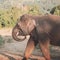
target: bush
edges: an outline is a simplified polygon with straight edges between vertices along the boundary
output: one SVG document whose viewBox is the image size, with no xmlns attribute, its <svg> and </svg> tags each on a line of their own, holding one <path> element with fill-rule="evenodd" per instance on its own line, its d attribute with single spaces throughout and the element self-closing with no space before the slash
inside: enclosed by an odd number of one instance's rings
<svg viewBox="0 0 60 60">
<path fill-rule="evenodd" d="M 60 7 L 59 9 L 60 5 L 59 7 L 56 7 L 54 14 L 57 15 L 59 15 L 60 17 Z"/>
<path fill-rule="evenodd" d="M 17 20 L 17 18 L 20 16 L 20 12 L 18 11 L 21 11 L 17 8 L 13 7 L 12 8 L 5 10 L 0 10 L 0 28 L 5 27 L 10 27 L 14 26 Z M 19 15 L 19 16 L 18 16 L 18 15 Z"/>
<path fill-rule="evenodd" d="M 13 27 L 17 21 L 18 18 L 23 14 L 35 14 L 33 15 L 41 14 L 41 13 L 38 6 L 34 5 L 32 6 L 27 6 L 28 9 L 26 10 L 24 10 L 25 7 L 22 8 L 12 7 L 8 9 L 2 10 L 4 9 L 0 9 L 0 28 L 7 27 Z"/>
<path fill-rule="evenodd" d="M 39 15 L 41 15 L 42 14 L 38 6 L 36 5 L 32 5 L 34 6 L 30 6 L 30 8 L 28 12 L 28 14 Z"/>
<path fill-rule="evenodd" d="M 51 11 L 50 12 L 51 14 L 58 15 L 60 16 L 60 5 L 53 7 Z"/>
</svg>

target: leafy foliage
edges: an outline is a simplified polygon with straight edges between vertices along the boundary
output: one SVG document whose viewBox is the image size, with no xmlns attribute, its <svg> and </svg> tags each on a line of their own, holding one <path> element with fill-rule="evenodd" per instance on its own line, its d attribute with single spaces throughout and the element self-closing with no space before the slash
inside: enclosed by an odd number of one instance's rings
<svg viewBox="0 0 60 60">
<path fill-rule="evenodd" d="M 32 5 L 34 6 L 30 6 L 30 8 L 28 12 L 28 14 L 39 15 L 43 14 L 42 13 L 38 5 Z"/>
<path fill-rule="evenodd" d="M 0 10 L 0 27 L 10 27 L 14 26 L 15 22 L 17 21 L 18 15 L 21 15 L 17 13 L 20 13 L 19 9 L 18 9 L 14 7 L 11 8 L 6 10 Z"/>
<path fill-rule="evenodd" d="M 20 15 L 28 13 L 26 14 L 36 14 L 34 15 L 39 14 L 41 14 L 38 7 L 35 5 L 33 6 L 27 6 L 27 10 L 23 5 L 23 8 L 12 7 L 8 9 L 3 9 L 5 10 L 1 9 L 0 10 L 0 28 L 6 27 L 10 27 L 14 26 L 17 21 L 17 20 L 20 16 Z M 26 10 L 25 11 L 25 9 L 26 9 Z"/>
<path fill-rule="evenodd" d="M 22 14 L 26 14 L 27 12 L 27 14 L 40 15 L 43 13 L 40 9 L 39 7 L 41 7 L 36 4 L 33 5 L 23 6 L 19 8 L 15 7 L 11 7 L 7 9 L 0 9 L 0 28 L 7 27 L 13 27 L 17 21 L 17 20 Z M 55 9 L 54 14 L 56 15 L 60 15 L 60 6 L 57 6 Z"/>
<path fill-rule="evenodd" d="M 55 15 L 59 15 L 60 17 L 60 5 L 58 6 L 57 6 L 54 13 Z"/>
</svg>

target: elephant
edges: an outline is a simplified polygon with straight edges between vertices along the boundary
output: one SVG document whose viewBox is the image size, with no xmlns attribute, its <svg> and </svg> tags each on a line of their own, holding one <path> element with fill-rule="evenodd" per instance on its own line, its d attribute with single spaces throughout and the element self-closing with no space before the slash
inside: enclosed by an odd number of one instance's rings
<svg viewBox="0 0 60 60">
<path fill-rule="evenodd" d="M 56 46 L 60 46 L 60 16 L 54 15 L 48 15 L 50 14 L 46 15 L 35 15 L 25 14 L 21 16 L 18 20 L 18 21 L 12 31 L 12 37 L 17 41 L 21 41 L 25 40 L 27 35 L 30 35 L 30 37 L 27 43 L 27 45 L 25 51 L 24 56 L 22 60 L 28 60 L 29 57 L 37 44 L 39 44 L 41 51 L 43 55 L 46 60 L 51 60 L 49 49 L 50 44 Z M 22 39 L 21 37 L 22 35 Z"/>
</svg>

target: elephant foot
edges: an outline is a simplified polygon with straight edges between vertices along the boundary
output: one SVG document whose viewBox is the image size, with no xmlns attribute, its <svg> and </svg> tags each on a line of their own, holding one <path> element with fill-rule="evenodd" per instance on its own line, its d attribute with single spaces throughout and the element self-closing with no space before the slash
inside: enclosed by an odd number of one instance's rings
<svg viewBox="0 0 60 60">
<path fill-rule="evenodd" d="M 28 59 L 24 57 L 22 60 L 28 60 Z"/>
</svg>

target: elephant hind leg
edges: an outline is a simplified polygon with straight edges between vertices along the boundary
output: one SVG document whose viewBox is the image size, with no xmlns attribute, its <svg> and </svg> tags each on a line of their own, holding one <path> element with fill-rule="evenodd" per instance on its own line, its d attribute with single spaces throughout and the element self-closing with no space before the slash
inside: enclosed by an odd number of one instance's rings
<svg viewBox="0 0 60 60">
<path fill-rule="evenodd" d="M 46 41 L 42 43 L 41 40 L 39 43 L 41 50 L 46 60 L 51 60 L 50 57 L 49 46 L 49 40 L 46 40 Z"/>
</svg>

